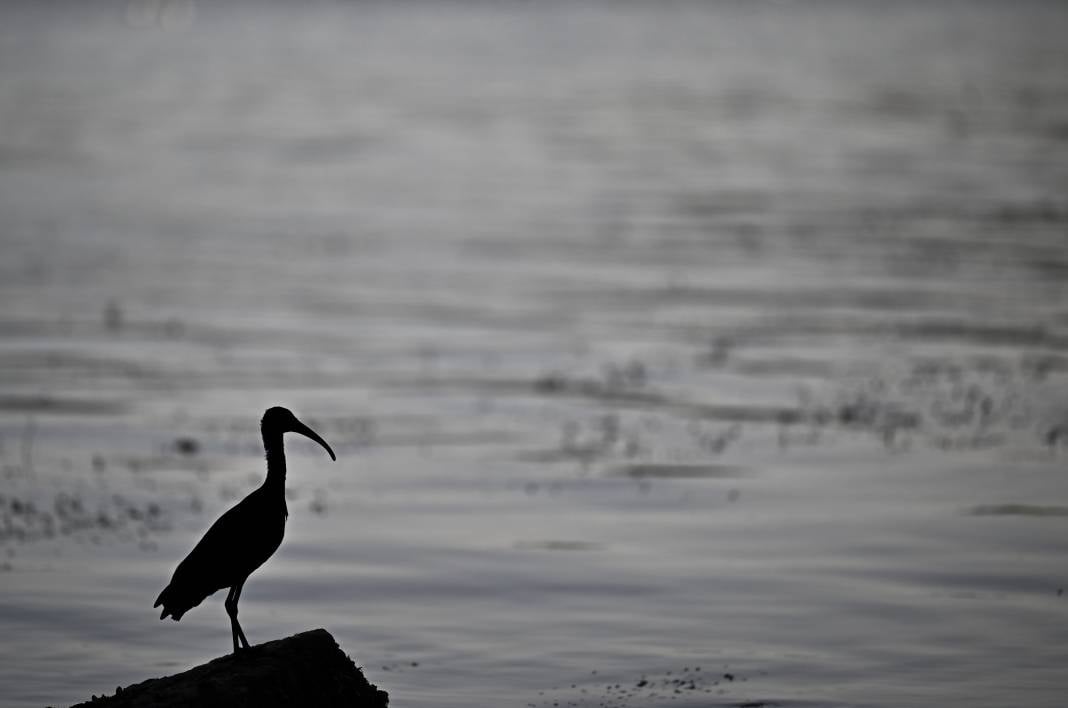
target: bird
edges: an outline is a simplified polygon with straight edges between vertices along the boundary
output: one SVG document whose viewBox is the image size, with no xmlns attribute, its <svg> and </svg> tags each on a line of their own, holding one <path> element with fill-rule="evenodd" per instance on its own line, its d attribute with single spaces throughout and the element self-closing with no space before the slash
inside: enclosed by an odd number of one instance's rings
<svg viewBox="0 0 1068 708">
<path fill-rule="evenodd" d="M 178 564 L 168 585 L 162 590 L 153 607 L 162 606 L 160 621 L 169 616 L 178 622 L 185 613 L 219 590 L 229 588 L 224 606 L 231 623 L 234 655 L 242 648 L 248 649 L 249 645 L 238 619 L 238 604 L 243 586 L 250 575 L 273 555 L 282 542 L 288 513 L 285 498 L 286 462 L 283 441 L 283 433 L 292 432 L 306 436 L 323 447 L 335 462 L 336 457 L 330 445 L 285 407 L 275 406 L 266 410 L 261 421 L 261 434 L 266 455 L 267 475 L 264 483 L 219 517 L 187 556 Z"/>
</svg>

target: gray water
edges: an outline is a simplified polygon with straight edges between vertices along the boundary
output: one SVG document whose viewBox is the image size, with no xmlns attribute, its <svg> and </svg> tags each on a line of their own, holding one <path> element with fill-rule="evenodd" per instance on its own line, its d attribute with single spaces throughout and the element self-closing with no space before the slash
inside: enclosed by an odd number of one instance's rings
<svg viewBox="0 0 1068 708">
<path fill-rule="evenodd" d="M 2 7 L 0 25 L 0 704 L 65 704 L 226 653 L 231 637 L 219 596 L 174 623 L 160 623 L 151 604 L 180 559 L 219 513 L 258 484 L 264 471 L 257 421 L 267 405 L 288 405 L 335 447 L 337 464 L 308 442 L 289 440 L 289 528 L 282 549 L 245 585 L 240 616 L 253 644 L 324 625 L 398 706 L 1062 706 L 1068 686 L 1068 479 L 1068 11 L 1061 3 L 685 2 L 357 3 L 223 8 L 177 1 Z"/>
</svg>

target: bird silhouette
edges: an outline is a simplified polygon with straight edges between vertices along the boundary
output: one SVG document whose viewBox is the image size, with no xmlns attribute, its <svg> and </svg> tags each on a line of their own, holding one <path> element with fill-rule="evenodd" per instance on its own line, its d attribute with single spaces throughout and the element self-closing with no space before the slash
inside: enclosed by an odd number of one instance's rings
<svg viewBox="0 0 1068 708">
<path fill-rule="evenodd" d="M 164 606 L 159 619 L 171 616 L 176 622 L 189 610 L 220 589 L 230 588 L 224 605 L 231 622 L 234 653 L 238 652 L 239 644 L 247 649 L 249 644 L 238 621 L 238 603 L 243 586 L 249 575 L 264 563 L 278 548 L 283 538 L 288 511 L 285 500 L 286 463 L 282 435 L 287 432 L 299 433 L 319 443 L 336 462 L 336 457 L 329 445 L 315 432 L 296 418 L 292 412 L 283 407 L 272 407 L 266 411 L 261 421 L 261 429 L 267 464 L 267 476 L 264 483 L 227 511 L 216 521 L 188 555 L 178 565 L 168 585 L 160 594 L 153 607 Z"/>
</svg>

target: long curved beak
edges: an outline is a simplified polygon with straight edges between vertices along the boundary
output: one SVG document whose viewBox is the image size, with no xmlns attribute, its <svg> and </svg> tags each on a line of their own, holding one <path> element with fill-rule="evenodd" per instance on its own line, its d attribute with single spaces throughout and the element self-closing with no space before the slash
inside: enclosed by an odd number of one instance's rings
<svg viewBox="0 0 1068 708">
<path fill-rule="evenodd" d="M 307 437 L 321 445 L 328 453 L 333 461 L 336 461 L 336 457 L 330 446 L 314 431 L 309 427 L 298 420 L 294 422 L 291 432 L 299 433 Z"/>
</svg>

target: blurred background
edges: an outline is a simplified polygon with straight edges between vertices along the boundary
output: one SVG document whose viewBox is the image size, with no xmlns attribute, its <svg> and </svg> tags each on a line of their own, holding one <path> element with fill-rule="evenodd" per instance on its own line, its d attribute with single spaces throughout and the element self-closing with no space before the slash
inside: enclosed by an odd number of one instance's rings
<svg viewBox="0 0 1068 708">
<path fill-rule="evenodd" d="M 259 484 L 265 471 L 257 422 L 268 405 L 286 405 L 324 436 L 340 456 L 333 464 L 312 443 L 290 440 L 287 541 L 244 588 L 241 622 L 253 644 L 323 625 L 399 706 L 801 706 L 1062 705 L 1065 689 L 1068 526 L 1068 9 L 1062 2 L 675 1 L 226 3 L 155 1 L 0 5 L 0 634 L 0 704 L 62 704 L 196 664 L 230 650 L 221 597 L 163 625 L 150 606 L 176 565 L 218 513 Z"/>
</svg>

